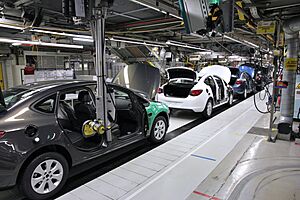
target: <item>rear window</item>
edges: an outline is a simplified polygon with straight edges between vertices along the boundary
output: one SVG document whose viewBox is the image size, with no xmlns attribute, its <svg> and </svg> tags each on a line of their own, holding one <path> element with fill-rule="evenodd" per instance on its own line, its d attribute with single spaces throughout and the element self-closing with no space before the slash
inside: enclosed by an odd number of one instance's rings
<svg viewBox="0 0 300 200">
<path fill-rule="evenodd" d="M 240 76 L 240 72 L 238 68 L 229 68 L 231 72 L 231 78 L 229 84 L 230 85 L 234 85 L 236 81 L 239 77 Z"/>
<path fill-rule="evenodd" d="M 3 91 L 4 100 L 5 104 L 5 106 L 1 104 L 0 105 L 0 113 L 3 112 L 12 107 L 22 100 L 27 98 L 31 96 L 34 92 L 32 90 L 21 88 L 10 88 L 10 89 Z"/>
<path fill-rule="evenodd" d="M 174 80 L 170 80 L 169 83 L 173 83 L 188 84 L 195 83 L 195 81 L 194 80 L 182 79 L 176 79 Z"/>
</svg>

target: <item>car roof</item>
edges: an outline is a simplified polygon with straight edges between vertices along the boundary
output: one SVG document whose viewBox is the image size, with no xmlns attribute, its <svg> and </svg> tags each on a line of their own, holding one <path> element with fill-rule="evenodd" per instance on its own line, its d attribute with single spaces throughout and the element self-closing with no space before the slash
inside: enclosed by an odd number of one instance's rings
<svg viewBox="0 0 300 200">
<path fill-rule="evenodd" d="M 35 90 L 46 91 L 50 89 L 60 90 L 66 88 L 74 86 L 80 86 L 96 84 L 98 82 L 91 80 L 92 81 L 86 80 L 80 80 L 74 79 L 76 80 L 57 80 L 47 81 L 35 82 L 17 86 L 12 88 L 15 88 L 34 91 L 36 91 Z M 107 83 L 108 86 L 123 88 L 125 90 L 131 91 L 135 93 L 136 95 L 141 96 L 139 92 L 136 91 L 129 88 L 124 87 L 118 84 L 112 83 Z"/>
<path fill-rule="evenodd" d="M 55 80 L 51 81 L 47 81 L 35 82 L 22 85 L 20 85 L 13 88 L 16 88 L 32 90 L 40 90 L 47 89 L 52 86 L 53 87 L 57 87 L 69 85 L 84 84 L 89 84 L 96 83 L 95 81 L 77 80 Z"/>
</svg>

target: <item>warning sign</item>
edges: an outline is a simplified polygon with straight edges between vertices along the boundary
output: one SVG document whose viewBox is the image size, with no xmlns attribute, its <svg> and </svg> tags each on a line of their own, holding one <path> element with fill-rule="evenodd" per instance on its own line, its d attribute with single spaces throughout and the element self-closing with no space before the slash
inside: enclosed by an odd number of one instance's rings
<svg viewBox="0 0 300 200">
<path fill-rule="evenodd" d="M 286 58 L 285 63 L 285 70 L 290 71 L 296 71 L 297 69 L 298 62 L 297 58 Z"/>
<path fill-rule="evenodd" d="M 258 21 L 257 30 L 257 34 L 272 34 L 272 36 L 275 32 L 276 28 L 276 21 L 260 21 L 259 23 Z"/>
</svg>

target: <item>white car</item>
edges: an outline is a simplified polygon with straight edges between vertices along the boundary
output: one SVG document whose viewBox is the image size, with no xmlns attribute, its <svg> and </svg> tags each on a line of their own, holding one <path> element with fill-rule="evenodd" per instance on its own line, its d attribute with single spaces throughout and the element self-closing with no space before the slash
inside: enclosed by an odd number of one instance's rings
<svg viewBox="0 0 300 200">
<path fill-rule="evenodd" d="M 226 104 L 231 106 L 233 102 L 233 92 L 232 87 L 228 85 L 231 77 L 231 71 L 226 67 L 218 65 L 212 65 L 214 66 L 205 67 L 198 73 L 189 68 L 183 67 L 176 67 L 167 69 L 168 77 L 168 82 L 160 87 L 156 96 L 156 100 L 164 103 L 168 105 L 170 109 L 176 109 L 191 110 L 195 112 L 202 112 L 204 116 L 208 118 L 212 115 L 213 109 L 219 106 Z"/>
</svg>

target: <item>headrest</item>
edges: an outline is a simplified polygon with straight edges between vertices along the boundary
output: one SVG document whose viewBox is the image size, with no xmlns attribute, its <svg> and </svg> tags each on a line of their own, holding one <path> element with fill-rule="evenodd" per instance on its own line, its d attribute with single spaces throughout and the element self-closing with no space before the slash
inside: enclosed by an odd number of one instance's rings
<svg viewBox="0 0 300 200">
<path fill-rule="evenodd" d="M 91 100 L 90 96 L 88 91 L 81 91 L 80 93 L 79 91 L 78 100 L 81 102 L 90 102 Z"/>
<path fill-rule="evenodd" d="M 66 98 L 66 94 L 61 94 L 60 97 L 60 101 L 67 99 Z"/>
</svg>

